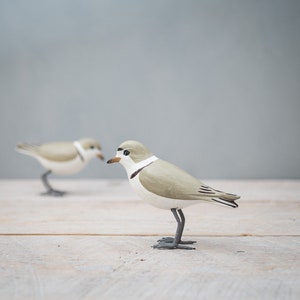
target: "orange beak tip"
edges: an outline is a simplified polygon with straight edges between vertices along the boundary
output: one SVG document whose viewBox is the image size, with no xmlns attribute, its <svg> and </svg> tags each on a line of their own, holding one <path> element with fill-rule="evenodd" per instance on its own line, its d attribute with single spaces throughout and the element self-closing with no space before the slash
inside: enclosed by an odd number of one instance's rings
<svg viewBox="0 0 300 300">
<path fill-rule="evenodd" d="M 104 160 L 104 156 L 100 153 L 96 155 L 98 156 L 97 157 L 102 160 Z"/>
<path fill-rule="evenodd" d="M 116 163 L 120 161 L 120 158 L 118 157 L 114 157 L 107 161 L 108 164 Z"/>
</svg>

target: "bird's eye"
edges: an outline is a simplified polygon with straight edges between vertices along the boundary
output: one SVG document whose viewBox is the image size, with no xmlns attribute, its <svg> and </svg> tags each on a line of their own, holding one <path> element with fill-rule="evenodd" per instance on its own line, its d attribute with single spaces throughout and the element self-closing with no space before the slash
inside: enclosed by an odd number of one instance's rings
<svg viewBox="0 0 300 300">
<path fill-rule="evenodd" d="M 126 150 L 124 150 L 123 153 L 126 157 L 127 156 L 130 154 L 130 151 Z"/>
<path fill-rule="evenodd" d="M 91 147 L 90 145 L 90 149 L 94 149 L 96 147 L 92 145 Z"/>
</svg>

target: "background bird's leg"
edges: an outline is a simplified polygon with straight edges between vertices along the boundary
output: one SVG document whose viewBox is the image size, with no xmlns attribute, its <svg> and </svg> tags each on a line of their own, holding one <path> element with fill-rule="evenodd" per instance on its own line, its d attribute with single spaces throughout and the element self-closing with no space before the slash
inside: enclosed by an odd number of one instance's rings
<svg viewBox="0 0 300 300">
<path fill-rule="evenodd" d="M 42 194 L 46 195 L 61 196 L 62 196 L 66 193 L 65 192 L 56 190 L 54 190 L 51 186 L 48 181 L 48 175 L 52 173 L 51 169 L 50 171 L 49 169 L 48 171 L 43 174 L 42 173 L 41 179 L 44 185 L 47 190 L 45 193 Z"/>
<path fill-rule="evenodd" d="M 172 208 L 171 210 L 177 222 L 177 228 L 176 232 L 175 237 L 168 241 L 169 238 L 164 238 L 158 241 L 158 244 L 154 245 L 153 248 L 162 249 L 179 249 L 192 250 L 196 248 L 194 248 L 180 245 L 179 241 L 180 242 L 184 226 L 184 222 L 185 220 L 183 215 L 183 222 L 180 218 L 179 215 L 181 216 L 180 212 L 178 216 L 177 210 L 176 208 Z M 181 211 L 182 215 L 184 214 Z"/>
<path fill-rule="evenodd" d="M 44 185 L 47 190 L 47 191 L 52 190 L 52 188 L 49 183 L 48 180 L 47 176 L 50 174 L 51 174 L 51 170 L 46 171 L 44 174 L 41 175 L 41 179 Z"/>
<path fill-rule="evenodd" d="M 193 244 L 197 242 L 195 241 L 183 241 L 181 240 L 185 224 L 185 217 L 181 209 L 178 209 L 177 212 L 179 213 L 181 225 L 179 229 L 181 230 L 178 233 L 179 240 L 178 243 L 181 244 Z M 157 241 L 159 242 L 172 243 L 174 242 L 174 238 L 172 237 L 166 237 L 159 240 Z M 173 210 L 171 209 L 174 215 L 175 216 Z M 176 214 L 176 209 L 175 212 Z M 177 221 L 177 218 L 175 217 L 176 218 Z M 178 215 L 177 216 L 178 218 Z M 177 233 L 176 234 L 177 236 Z"/>
</svg>

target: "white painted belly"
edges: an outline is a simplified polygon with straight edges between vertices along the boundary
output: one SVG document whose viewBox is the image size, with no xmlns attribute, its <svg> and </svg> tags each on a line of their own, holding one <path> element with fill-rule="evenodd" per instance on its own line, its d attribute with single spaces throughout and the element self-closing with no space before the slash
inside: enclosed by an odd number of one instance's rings
<svg viewBox="0 0 300 300">
<path fill-rule="evenodd" d="M 64 162 L 57 162 L 44 159 L 44 158 L 39 157 L 37 158 L 42 165 L 42 166 L 48 170 L 50 170 L 54 173 L 60 175 L 67 175 L 74 174 L 78 172 L 82 169 L 84 168 L 87 163 L 85 160 L 84 162 L 78 157 L 75 158 L 75 159 Z"/>
</svg>

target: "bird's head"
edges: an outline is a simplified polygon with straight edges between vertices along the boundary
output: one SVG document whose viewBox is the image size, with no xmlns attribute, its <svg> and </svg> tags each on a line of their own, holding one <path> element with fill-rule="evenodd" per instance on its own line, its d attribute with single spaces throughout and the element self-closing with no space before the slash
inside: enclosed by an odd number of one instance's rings
<svg viewBox="0 0 300 300">
<path fill-rule="evenodd" d="M 85 158 L 89 160 L 90 159 L 94 157 L 98 157 L 99 159 L 104 160 L 104 157 L 101 151 L 101 147 L 99 143 L 94 139 L 90 138 L 86 138 L 78 141 L 84 151 L 84 154 Z"/>
<path fill-rule="evenodd" d="M 126 170 L 130 169 L 135 165 L 140 162 L 152 156 L 153 155 L 150 150 L 141 143 L 137 141 L 130 140 L 123 142 L 118 148 L 116 154 L 117 155 L 106 162 L 109 164 L 115 163 L 119 162 L 124 166 Z"/>
</svg>

